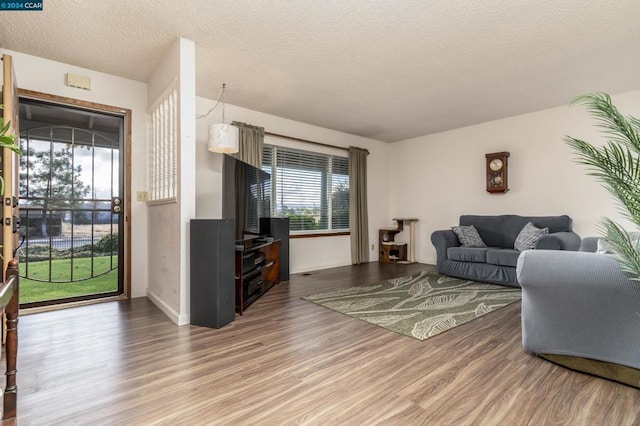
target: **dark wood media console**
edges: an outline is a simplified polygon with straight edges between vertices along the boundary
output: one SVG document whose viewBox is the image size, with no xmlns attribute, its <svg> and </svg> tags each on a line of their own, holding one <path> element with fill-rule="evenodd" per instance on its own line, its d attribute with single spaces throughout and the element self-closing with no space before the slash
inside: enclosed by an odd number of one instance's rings
<svg viewBox="0 0 640 426">
<path fill-rule="evenodd" d="M 276 284 L 280 282 L 280 241 L 272 238 L 257 237 L 236 241 L 235 256 L 235 312 L 241 315 L 246 308 Z"/>
</svg>

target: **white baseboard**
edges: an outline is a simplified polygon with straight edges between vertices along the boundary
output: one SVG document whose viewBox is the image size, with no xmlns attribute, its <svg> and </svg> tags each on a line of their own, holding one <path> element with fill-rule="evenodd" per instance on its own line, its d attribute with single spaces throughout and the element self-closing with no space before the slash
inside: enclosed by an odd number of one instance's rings
<svg viewBox="0 0 640 426">
<path fill-rule="evenodd" d="M 159 297 L 154 293 L 151 290 L 147 289 L 146 294 L 148 299 L 150 300 L 178 326 L 185 325 L 190 323 L 190 317 L 186 314 L 179 314 L 166 303 Z"/>
<path fill-rule="evenodd" d="M 351 263 L 350 262 L 346 263 L 342 262 L 341 263 L 337 263 L 331 264 L 311 266 L 300 268 L 292 268 L 290 271 L 291 274 L 293 274 L 309 272 L 338 267 L 347 266 L 351 265 Z"/>
<path fill-rule="evenodd" d="M 181 314 L 178 318 L 178 326 L 189 325 L 190 323 L 190 315 L 185 314 Z"/>
<path fill-rule="evenodd" d="M 139 289 L 133 290 L 132 288 L 131 298 L 146 297 L 146 289 Z"/>
</svg>

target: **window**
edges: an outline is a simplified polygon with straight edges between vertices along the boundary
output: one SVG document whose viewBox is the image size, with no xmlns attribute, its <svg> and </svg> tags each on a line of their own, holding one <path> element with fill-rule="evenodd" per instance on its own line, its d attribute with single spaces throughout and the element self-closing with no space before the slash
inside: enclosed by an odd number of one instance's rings
<svg viewBox="0 0 640 426">
<path fill-rule="evenodd" d="M 349 230 L 349 191 L 348 158 L 311 152 L 265 144 L 263 152 L 263 169 L 271 174 L 272 205 L 272 217 L 290 217 L 290 229 L 292 233 L 344 232 Z"/>
<path fill-rule="evenodd" d="M 151 143 L 149 157 L 150 180 L 149 201 L 170 200 L 175 199 L 177 190 L 177 143 L 178 139 L 177 112 L 177 89 L 173 85 L 164 96 L 160 99 L 151 113 Z"/>
</svg>

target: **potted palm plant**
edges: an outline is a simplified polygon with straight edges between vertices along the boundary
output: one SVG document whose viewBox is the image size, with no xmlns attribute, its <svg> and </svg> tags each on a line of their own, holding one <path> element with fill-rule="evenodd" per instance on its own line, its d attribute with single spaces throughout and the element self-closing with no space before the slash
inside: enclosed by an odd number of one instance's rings
<svg viewBox="0 0 640 426">
<path fill-rule="evenodd" d="M 10 121 L 5 123 L 2 115 L 0 115 L 0 148 L 8 148 L 17 153 L 20 154 L 20 150 L 15 141 L 15 135 L 11 134 L 8 134 L 11 125 Z M 4 109 L 4 106 L 0 104 L 0 110 Z"/>
<path fill-rule="evenodd" d="M 15 135 L 9 133 L 11 125 L 10 121 L 4 122 L 3 116 L 0 113 L 0 148 L 6 148 L 10 149 L 18 154 L 21 154 L 19 147 L 16 143 L 15 139 L 16 139 Z M 0 194 L 4 194 L 4 180 L 0 175 Z M 0 105 L 0 110 L 3 110 L 3 105 Z"/>
<path fill-rule="evenodd" d="M 603 145 L 594 145 L 579 139 L 568 136 L 564 139 L 577 154 L 578 163 L 588 166 L 590 175 L 595 176 L 618 200 L 621 213 L 640 229 L 640 119 L 630 116 L 624 116 L 613 104 L 609 95 L 605 93 L 595 93 L 577 97 L 571 105 L 584 105 L 593 117 L 607 139 Z M 623 227 L 609 218 L 603 218 L 599 226 L 607 241 L 617 253 L 616 257 L 623 270 L 631 274 L 631 280 L 640 280 L 640 243 L 637 238 L 633 238 Z"/>
</svg>

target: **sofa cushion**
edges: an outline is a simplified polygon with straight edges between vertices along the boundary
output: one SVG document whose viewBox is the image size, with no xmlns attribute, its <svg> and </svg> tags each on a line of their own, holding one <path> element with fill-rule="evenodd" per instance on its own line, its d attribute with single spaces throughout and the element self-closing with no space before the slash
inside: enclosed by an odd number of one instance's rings
<svg viewBox="0 0 640 426">
<path fill-rule="evenodd" d="M 534 226 L 530 221 L 522 229 L 514 243 L 514 249 L 521 251 L 532 249 L 534 249 L 538 241 L 548 234 L 549 230 L 548 228 L 538 228 Z"/>
<path fill-rule="evenodd" d="M 508 215 L 487 216 L 477 215 L 460 215 L 459 225 L 474 225 L 485 244 L 491 247 L 496 247 L 509 248 L 514 247 L 515 240 L 524 226 L 529 222 L 539 228 L 549 228 L 549 233 L 564 232 L 568 232 L 572 231 L 572 220 L 568 215 L 552 216 L 530 216 Z"/>
<path fill-rule="evenodd" d="M 449 247 L 447 250 L 447 259 L 450 260 L 468 262 L 482 263 L 486 263 L 486 253 L 488 248 L 455 247 Z"/>
<path fill-rule="evenodd" d="M 513 249 L 496 249 L 494 250 L 488 250 L 486 254 L 486 263 L 491 264 L 503 266 L 508 266 L 515 267 L 517 264 L 518 256 L 520 255 L 520 251 Z"/>
<path fill-rule="evenodd" d="M 460 244 L 464 247 L 487 247 L 481 238 L 476 229 L 472 224 L 468 226 L 456 226 L 452 227 L 452 229 L 458 238 Z"/>
</svg>

